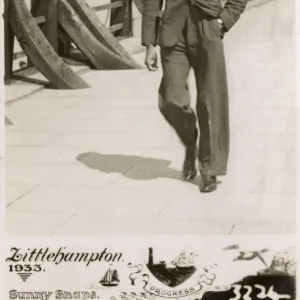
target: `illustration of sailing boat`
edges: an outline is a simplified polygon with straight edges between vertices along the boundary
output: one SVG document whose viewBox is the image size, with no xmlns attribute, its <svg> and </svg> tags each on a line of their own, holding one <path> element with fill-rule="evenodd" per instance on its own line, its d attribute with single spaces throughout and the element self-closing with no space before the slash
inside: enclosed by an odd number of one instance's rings
<svg viewBox="0 0 300 300">
<path fill-rule="evenodd" d="M 109 268 L 106 272 L 102 279 L 101 278 L 100 282 L 103 286 L 112 287 L 114 286 L 118 286 L 120 281 L 118 275 L 118 273 L 116 269 L 113 269 Z"/>
<path fill-rule="evenodd" d="M 182 252 L 172 263 L 178 268 L 186 269 L 187 268 L 195 268 L 195 257 L 196 255 L 192 253 L 188 254 L 186 252 Z"/>
</svg>

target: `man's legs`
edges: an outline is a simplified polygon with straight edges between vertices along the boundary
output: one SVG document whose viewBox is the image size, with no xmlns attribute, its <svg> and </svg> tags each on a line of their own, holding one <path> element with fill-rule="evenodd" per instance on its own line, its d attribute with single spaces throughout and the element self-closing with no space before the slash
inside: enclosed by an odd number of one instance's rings
<svg viewBox="0 0 300 300">
<path fill-rule="evenodd" d="M 197 90 L 197 113 L 200 131 L 199 150 L 199 166 L 200 172 L 204 179 L 200 188 L 203 191 L 209 192 L 216 189 L 216 176 L 226 174 L 229 151 L 229 122 L 228 99 L 227 81 L 225 59 L 222 39 L 220 37 L 220 30 L 219 26 L 215 20 L 204 18 L 200 14 L 195 17 L 199 19 L 193 20 L 193 14 L 188 28 L 189 46 L 191 53 L 192 61 L 192 65 L 195 71 Z M 197 46 L 193 48 L 193 40 L 197 39 Z M 205 185 L 205 178 L 209 180 Z M 210 186 L 210 180 L 212 181 L 211 188 Z"/>
<path fill-rule="evenodd" d="M 187 80 L 190 69 L 190 62 L 186 50 L 184 38 L 183 38 L 173 47 L 161 49 L 161 57 L 163 72 L 163 76 L 159 90 L 159 106 L 160 110 L 170 125 L 174 128 L 182 142 L 186 148 L 186 158 L 184 164 L 183 177 L 188 180 L 193 179 L 196 175 L 195 163 L 197 134 L 196 123 L 196 116 L 190 106 L 190 98 L 187 84 Z"/>
</svg>

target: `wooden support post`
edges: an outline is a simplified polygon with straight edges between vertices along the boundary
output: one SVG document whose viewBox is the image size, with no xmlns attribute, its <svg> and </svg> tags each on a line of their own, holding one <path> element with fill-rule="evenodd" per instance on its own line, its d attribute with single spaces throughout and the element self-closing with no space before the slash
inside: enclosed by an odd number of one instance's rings
<svg viewBox="0 0 300 300">
<path fill-rule="evenodd" d="M 31 7 L 30 11 L 32 15 L 35 19 L 36 20 L 41 17 L 43 17 L 45 18 L 46 13 L 48 4 L 47 1 L 49 0 L 42 0 L 44 1 L 38 0 L 31 0 Z M 27 67 L 33 67 L 34 65 L 30 60 L 28 56 L 27 58 Z M 46 23 L 41 23 L 43 24 L 38 24 L 42 31 L 45 24 Z"/>
<path fill-rule="evenodd" d="M 31 7 L 30 11 L 33 16 L 35 17 L 39 15 L 42 15 L 40 14 L 44 12 L 41 12 L 41 6 L 42 6 L 42 11 L 43 9 L 42 3 L 43 4 L 45 3 L 45 0 L 42 2 L 40 1 L 42 0 L 31 0 Z"/>
<path fill-rule="evenodd" d="M 46 15 L 46 20 L 44 32 L 46 37 L 52 46 L 55 51 L 58 52 L 58 0 L 50 0 L 48 4 L 48 9 Z"/>
<path fill-rule="evenodd" d="M 123 16 L 124 21 L 123 21 L 124 23 L 122 32 L 122 36 L 129 37 L 132 35 L 132 0 L 123 0 L 124 2 L 124 18 Z"/>
<path fill-rule="evenodd" d="M 14 42 L 14 35 L 12 27 L 9 20 L 10 18 L 11 8 L 11 4 L 9 0 L 5 0 L 4 15 L 4 24 L 5 44 L 5 72 L 4 79 L 5 81 L 12 77 L 13 69 L 13 62 Z"/>
<path fill-rule="evenodd" d="M 58 50 L 58 0 L 31 0 L 31 11 L 32 15 L 36 18 L 44 17 L 46 21 L 41 26 L 42 31 L 54 50 L 57 52 Z"/>
<path fill-rule="evenodd" d="M 111 9 L 110 18 L 110 27 L 121 23 L 124 23 L 124 12 L 126 8 L 126 5 L 121 6 L 123 7 L 119 7 L 113 8 Z M 123 29 L 121 29 L 119 30 L 114 32 L 114 35 L 117 36 L 122 36 L 122 33 Z M 113 3 L 118 1 L 120 0 L 111 0 L 110 3 Z M 126 4 L 126 1 L 128 0 L 123 0 L 124 4 Z"/>
<path fill-rule="evenodd" d="M 60 27 L 58 33 L 58 52 L 59 56 L 64 57 L 66 58 L 70 56 L 71 43 L 71 39 L 70 38 L 62 27 Z"/>
</svg>

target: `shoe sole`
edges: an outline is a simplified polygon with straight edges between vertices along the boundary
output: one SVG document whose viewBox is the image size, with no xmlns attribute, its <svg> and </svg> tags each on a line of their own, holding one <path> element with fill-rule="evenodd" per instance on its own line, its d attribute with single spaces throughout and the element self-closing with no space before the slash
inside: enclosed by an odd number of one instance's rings
<svg viewBox="0 0 300 300">
<path fill-rule="evenodd" d="M 214 191 L 217 190 L 217 187 L 213 188 L 215 189 L 209 190 L 201 190 L 201 188 L 199 188 L 200 192 L 203 193 L 209 193 Z"/>
</svg>

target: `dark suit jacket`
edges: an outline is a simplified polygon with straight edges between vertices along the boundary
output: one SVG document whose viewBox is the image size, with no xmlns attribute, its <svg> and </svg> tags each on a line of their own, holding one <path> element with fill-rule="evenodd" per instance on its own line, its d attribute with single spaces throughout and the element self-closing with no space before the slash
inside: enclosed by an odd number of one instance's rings
<svg viewBox="0 0 300 300">
<path fill-rule="evenodd" d="M 200 9 L 203 13 L 209 17 L 217 18 L 221 18 L 225 24 L 226 31 L 230 30 L 245 9 L 247 0 L 228 0 L 223 8 L 220 0 L 166 0 L 166 8 L 159 27 L 160 19 L 160 12 L 162 8 L 163 2 L 162 0 L 144 0 L 144 7 L 142 25 L 142 45 L 149 44 L 156 45 L 158 43 L 163 47 L 173 46 L 177 41 L 180 32 L 182 31 L 189 13 L 190 5 L 190 1 L 196 4 L 191 9 Z M 158 34 L 159 36 L 159 42 L 158 39 Z"/>
</svg>

